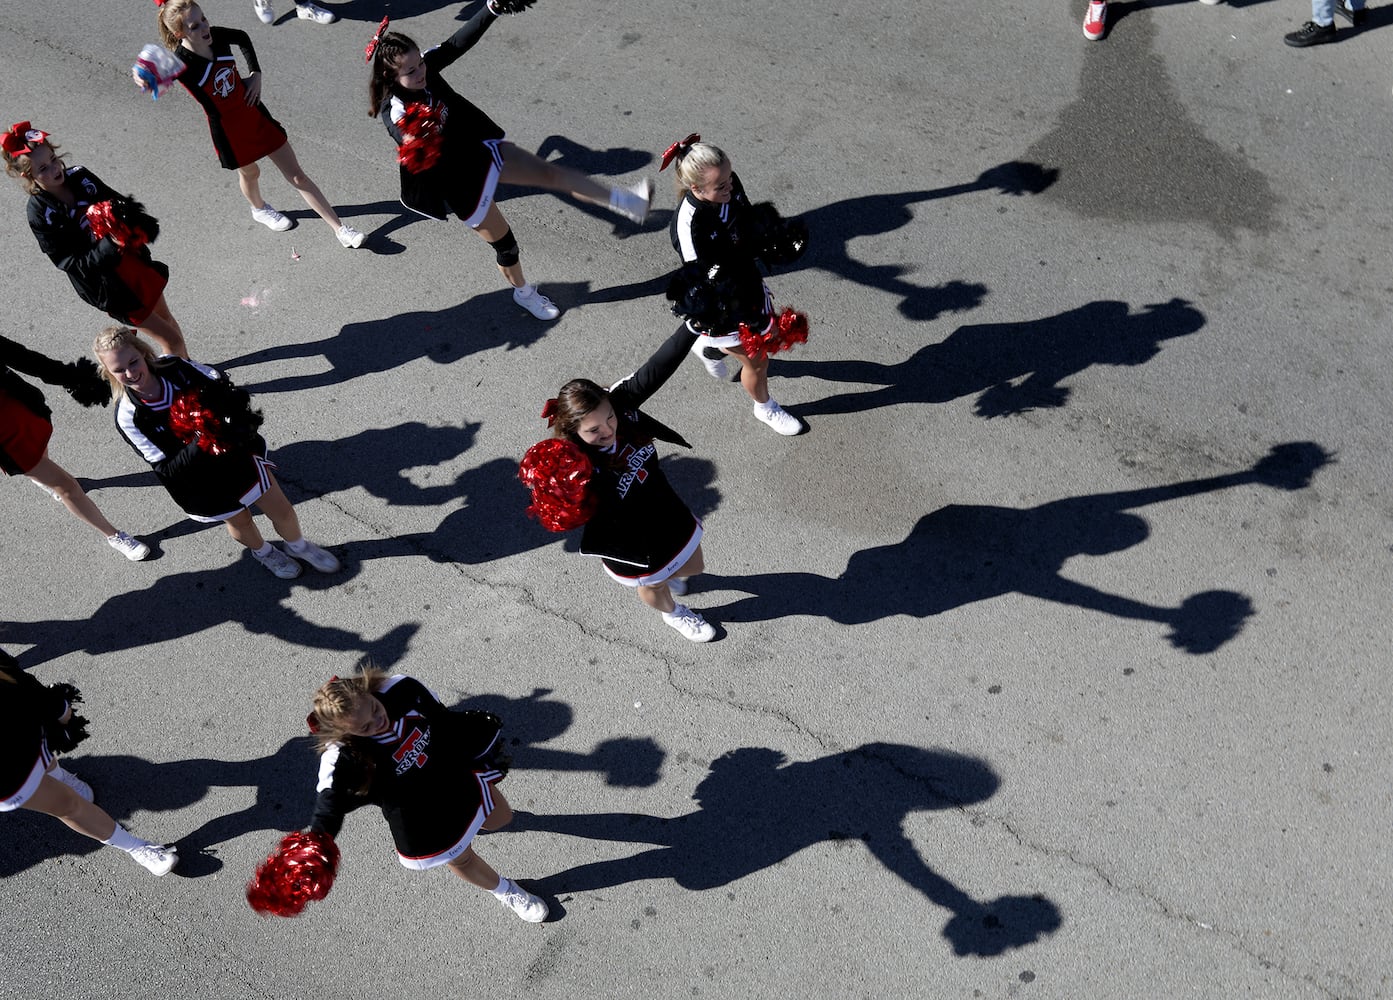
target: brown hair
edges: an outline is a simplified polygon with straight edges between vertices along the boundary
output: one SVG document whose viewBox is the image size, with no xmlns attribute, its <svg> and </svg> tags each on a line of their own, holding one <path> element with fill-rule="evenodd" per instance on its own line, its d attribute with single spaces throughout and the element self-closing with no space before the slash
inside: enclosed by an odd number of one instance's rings
<svg viewBox="0 0 1393 1000">
<path fill-rule="evenodd" d="M 590 380 L 581 378 L 567 382 L 558 392 L 552 426 L 553 437 L 569 439 L 585 448 L 591 448 L 578 435 L 577 429 L 583 419 L 605 401 L 612 401 L 609 391 Z M 637 434 L 621 420 L 617 431 L 621 431 L 624 442 L 641 447 L 652 442 L 652 436 Z M 617 448 L 616 453 L 608 464 L 618 464 Z"/>
<path fill-rule="evenodd" d="M 398 61 L 409 52 L 419 48 L 411 38 L 399 32 L 386 32 L 378 41 L 372 57 L 372 74 L 369 85 L 370 104 L 369 117 L 375 117 L 380 114 L 390 94 L 397 75 Z"/>
<path fill-rule="evenodd" d="M 32 174 L 30 158 L 30 153 L 22 153 L 14 157 L 7 150 L 0 150 L 4 157 L 6 174 L 19 180 L 28 195 L 35 195 L 40 189 Z M 33 148 L 44 146 L 48 147 L 55 159 L 59 156 L 59 148 L 51 140 L 46 138 L 41 143 L 33 144 Z"/>
</svg>

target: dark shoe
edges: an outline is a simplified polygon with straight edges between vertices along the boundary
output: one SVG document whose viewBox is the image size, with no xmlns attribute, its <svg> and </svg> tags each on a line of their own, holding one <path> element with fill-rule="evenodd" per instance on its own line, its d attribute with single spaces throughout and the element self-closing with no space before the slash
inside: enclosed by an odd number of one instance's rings
<svg viewBox="0 0 1393 1000">
<path fill-rule="evenodd" d="M 1360 27 L 1365 24 L 1367 17 L 1367 10 L 1363 8 L 1356 10 L 1352 10 L 1342 2 L 1339 2 L 1334 5 L 1334 13 L 1356 27 Z"/>
<path fill-rule="evenodd" d="M 1297 47 L 1306 47 L 1335 41 L 1336 30 L 1333 24 L 1323 26 L 1309 20 L 1298 30 L 1284 36 L 1284 41 L 1288 46 Z"/>
</svg>

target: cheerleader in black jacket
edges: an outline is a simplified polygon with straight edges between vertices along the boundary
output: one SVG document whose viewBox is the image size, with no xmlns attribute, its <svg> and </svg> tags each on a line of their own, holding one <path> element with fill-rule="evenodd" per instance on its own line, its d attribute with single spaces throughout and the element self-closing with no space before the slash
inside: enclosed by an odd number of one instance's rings
<svg viewBox="0 0 1393 1000">
<path fill-rule="evenodd" d="M 753 402 L 754 415 L 781 435 L 795 436 L 804 430 L 801 421 L 781 408 L 768 392 L 768 356 L 748 357 L 741 344 L 737 326 L 742 322 L 757 332 L 775 320 L 771 299 L 760 268 L 762 251 L 758 235 L 759 220 L 725 152 L 693 135 L 666 150 L 662 167 L 675 160 L 676 176 L 682 196 L 670 226 L 672 242 L 682 261 L 685 273 L 704 276 L 718 274 L 729 309 L 723 325 L 711 325 L 689 318 L 688 327 L 700 335 L 693 348 L 713 377 L 724 379 L 727 372 L 721 352 L 739 357 L 741 383 Z"/>
<path fill-rule="evenodd" d="M 496 872 L 476 854 L 471 843 L 478 832 L 498 830 L 512 820 L 512 810 L 496 785 L 504 776 L 497 763 L 501 720 L 485 712 L 450 712 L 423 683 L 407 675 L 391 675 L 370 667 L 349 678 L 334 678 L 317 691 L 309 720 L 321 752 L 316 804 L 309 831 L 336 837 L 347 813 L 366 804 L 377 804 L 388 822 L 400 863 L 409 869 L 422 870 L 443 865 L 468 882 L 486 890 L 526 922 L 542 922 L 548 914 L 547 903 Z"/>
<path fill-rule="evenodd" d="M 71 363 L 61 363 L 0 336 L 0 466 L 7 476 L 24 475 L 51 493 L 74 516 L 102 533 L 112 547 L 134 562 L 146 558 L 150 551 L 147 545 L 113 526 L 72 476 L 49 457 L 46 449 L 53 430 L 50 411 L 42 392 L 19 377 L 16 371 L 31 375 L 49 384 L 62 386 L 87 406 L 105 400 L 105 388 L 101 383 L 95 366 L 87 359 Z"/>
<path fill-rule="evenodd" d="M 543 410 L 555 437 L 578 445 L 592 467 L 578 516 L 557 521 L 547 515 L 548 490 L 556 485 L 555 466 L 548 469 L 545 455 L 556 450 L 547 441 L 530 450 L 522 465 L 522 479 L 535 490 L 533 512 L 552 530 L 564 530 L 584 521 L 580 553 L 599 557 L 606 573 L 616 581 L 636 589 L 642 602 L 661 612 L 664 621 L 693 642 L 709 642 L 717 632 L 699 613 L 674 600 L 688 591 L 688 579 L 704 570 L 701 542 L 704 526 L 677 495 L 661 469 L 653 441 L 662 440 L 690 448 L 681 435 L 639 410 L 680 366 L 692 344 L 693 335 L 684 328 L 676 331 L 638 371 L 606 390 L 587 378 L 568 381 Z"/>
<path fill-rule="evenodd" d="M 124 851 L 154 875 L 165 875 L 178 862 L 174 847 L 154 844 L 133 835 L 93 802 L 94 796 L 91 786 L 58 764 L 53 752 L 69 750 L 85 737 L 86 720 L 74 713 L 72 703 L 81 699 L 72 685 L 46 686 L 20 670 L 11 656 L 0 651 L 0 813 L 23 808 L 53 816 L 78 833 Z"/>
<path fill-rule="evenodd" d="M 194 520 L 211 523 L 223 522 L 234 539 L 250 550 L 259 562 L 281 580 L 300 576 L 299 559 L 321 572 L 335 572 L 341 567 L 337 557 L 303 537 L 296 512 L 274 477 L 265 442 L 256 430 L 261 422 L 260 414 L 251 410 L 249 396 L 216 370 L 172 356 L 160 358 L 130 328 L 110 327 L 97 337 L 92 348 L 111 387 L 117 428 L 135 451 L 151 465 L 173 500 Z M 249 508 L 254 504 L 268 516 L 285 544 L 285 553 L 263 538 Z"/>
<path fill-rule="evenodd" d="M 95 238 L 88 215 L 89 207 L 108 201 L 124 210 L 137 211 L 156 232 L 145 234 L 154 239 L 158 228 L 138 204 L 116 192 L 83 166 L 66 167 L 47 134 L 25 122 L 14 125 L 0 140 L 7 174 L 20 180 L 28 194 L 27 219 L 42 251 L 66 274 L 81 299 L 119 321 L 137 327 L 157 342 L 165 354 L 188 355 L 184 337 L 163 296 L 168 276 L 168 266 L 152 258 L 148 246 L 139 241 L 118 242 L 123 238 L 115 233 Z"/>
<path fill-rule="evenodd" d="M 639 224 L 645 220 L 653 192 L 646 179 L 632 189 L 612 188 L 581 173 L 547 162 L 507 141 L 503 129 L 445 82 L 440 73 L 476 44 L 501 13 L 518 13 L 534 0 L 491 0 L 447 40 L 423 53 L 409 36 L 386 30 L 388 21 L 385 17 L 366 51 L 372 66 L 369 115 L 381 118 L 400 150 L 401 200 L 406 207 L 431 218 L 443 219 L 452 211 L 494 248 L 499 269 L 513 290 L 514 301 L 539 319 L 554 320 L 561 311 L 524 278 L 518 244 L 493 198 L 498 182 L 562 191 L 582 200 L 606 207 Z"/>
</svg>

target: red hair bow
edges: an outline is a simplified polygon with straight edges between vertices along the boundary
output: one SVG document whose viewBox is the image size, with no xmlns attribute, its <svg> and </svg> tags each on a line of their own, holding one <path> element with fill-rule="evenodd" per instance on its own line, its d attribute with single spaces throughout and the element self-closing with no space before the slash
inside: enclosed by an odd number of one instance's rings
<svg viewBox="0 0 1393 1000">
<path fill-rule="evenodd" d="M 553 426 L 558 409 L 558 401 L 554 397 L 546 401 L 540 414 L 542 418 L 547 420 L 549 427 Z"/>
<path fill-rule="evenodd" d="M 365 48 L 365 62 L 370 61 L 385 31 L 387 30 L 390 20 L 388 16 L 384 16 L 377 28 L 376 32 Z"/>
<path fill-rule="evenodd" d="M 700 134 L 694 133 L 683 139 L 670 145 L 664 152 L 661 159 L 660 172 L 666 169 L 679 154 L 685 154 L 693 143 L 700 141 Z"/>
<path fill-rule="evenodd" d="M 0 138 L 0 146 L 12 157 L 31 154 L 37 145 L 46 142 L 49 134 L 40 130 L 32 128 L 30 121 L 24 121 L 11 126 L 10 131 Z"/>
</svg>

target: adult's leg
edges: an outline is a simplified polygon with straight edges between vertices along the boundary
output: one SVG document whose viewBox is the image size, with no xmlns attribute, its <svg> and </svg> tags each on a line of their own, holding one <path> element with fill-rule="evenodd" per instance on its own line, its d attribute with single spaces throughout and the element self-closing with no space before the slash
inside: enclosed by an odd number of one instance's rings
<svg viewBox="0 0 1393 1000">
<path fill-rule="evenodd" d="M 768 380 L 768 372 L 769 360 L 767 356 L 753 357 L 747 355 L 742 346 L 723 348 L 726 353 L 739 357 L 741 362 L 740 380 L 742 385 L 754 402 L 763 404 L 769 401 Z"/>
<path fill-rule="evenodd" d="M 175 355 L 188 360 L 187 346 L 181 328 L 173 316 L 162 294 L 151 312 L 138 328 L 157 342 L 165 354 Z"/>
<path fill-rule="evenodd" d="M 522 186 L 539 187 L 547 190 L 568 193 L 582 200 L 609 208 L 613 188 L 575 170 L 544 160 L 512 143 L 506 142 L 502 144 L 504 162 L 500 175 L 500 182 Z"/>
<path fill-rule="evenodd" d="M 265 203 L 259 188 L 260 169 L 256 162 L 237 168 L 239 186 L 244 196 L 250 204 L 253 210 L 261 209 Z"/>
<path fill-rule="evenodd" d="M 268 516 L 280 537 L 287 542 L 298 542 L 303 536 L 302 530 L 293 506 L 283 492 L 274 476 L 268 472 L 271 481 L 268 489 L 256 502 L 256 506 Z"/>
<path fill-rule="evenodd" d="M 250 511 L 243 509 L 225 522 L 228 532 L 238 543 L 255 552 L 261 549 L 265 543 L 264 539 L 256 525 Z"/>
<path fill-rule="evenodd" d="M 83 799 L 70 787 L 45 774 L 34 794 L 20 807 L 53 816 L 78 833 L 103 842 L 111 839 L 116 827 L 116 821 L 101 808 Z"/>
<path fill-rule="evenodd" d="M 510 232 L 510 226 L 495 202 L 491 204 L 483 221 L 474 230 L 487 242 L 494 244 L 508 236 Z M 499 262 L 498 267 L 508 284 L 515 288 L 523 288 L 527 285 L 520 260 L 507 265 Z"/>
<path fill-rule="evenodd" d="M 336 232 L 342 227 L 342 222 L 316 185 L 302 169 L 289 142 L 288 141 L 267 156 L 295 188 L 309 206 L 313 210 Z"/>
<path fill-rule="evenodd" d="M 99 531 L 106 537 L 116 534 L 117 530 L 107 519 L 69 473 L 50 459 L 46 451 L 39 462 L 27 472 L 27 476 L 53 492 L 63 504 L 75 517 Z"/>
</svg>

